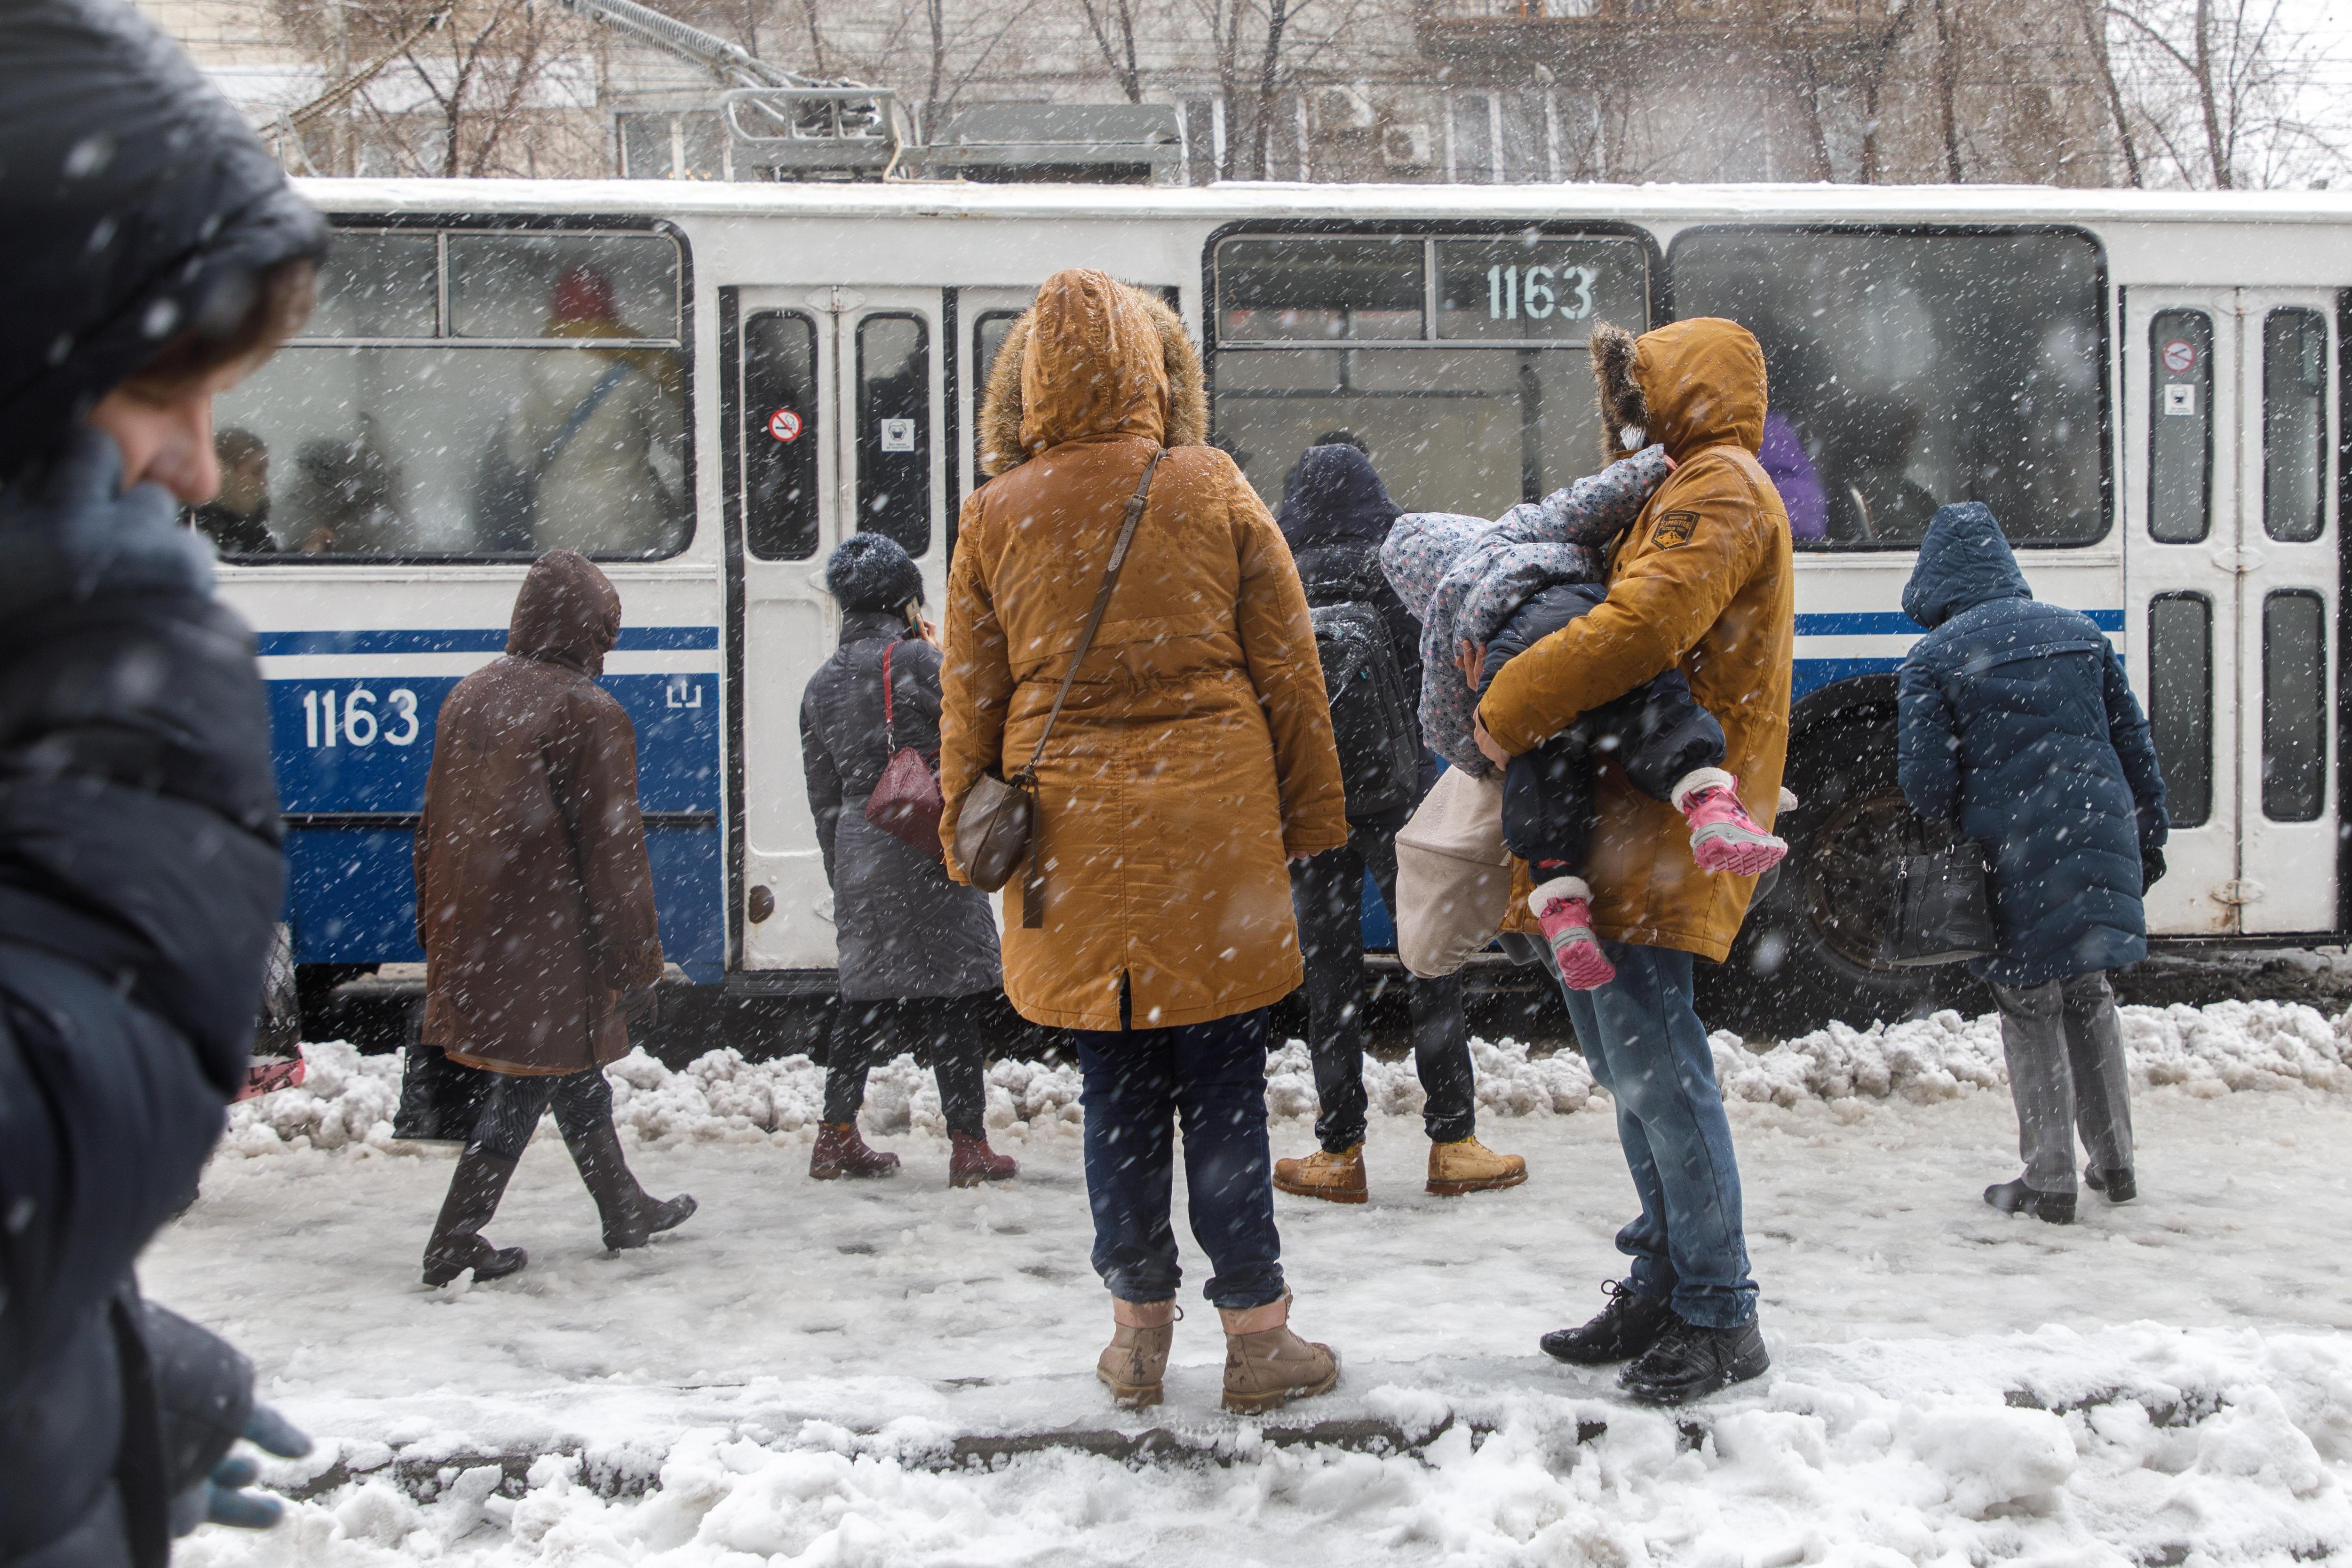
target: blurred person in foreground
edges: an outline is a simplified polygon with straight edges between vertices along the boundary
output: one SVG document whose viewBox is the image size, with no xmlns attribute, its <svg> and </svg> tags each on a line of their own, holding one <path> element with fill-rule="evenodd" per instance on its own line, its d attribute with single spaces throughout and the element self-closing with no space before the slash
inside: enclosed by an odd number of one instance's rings
<svg viewBox="0 0 2352 1568">
<path fill-rule="evenodd" d="M 2081 613 L 2035 600 L 1992 511 L 1971 501 L 1936 510 L 1903 600 L 1906 614 L 1929 630 L 1906 655 L 1900 672 L 1897 778 L 1911 808 L 1983 848 L 1999 948 L 1969 966 L 1991 987 L 1999 1009 L 2024 1167 L 2020 1178 L 1986 1188 L 1987 1204 L 2058 1225 L 2074 1220 L 2078 1195 L 2073 1152 L 2077 1128 L 2091 1160 L 2082 1180 L 2114 1204 L 2137 1195 L 2120 1016 L 2106 973 L 2146 957 L 2144 892 L 2165 873 L 2166 792 L 2149 726 L 2106 635 Z"/>
<path fill-rule="evenodd" d="M 1276 523 L 1229 456 L 1203 443 L 1205 400 L 1200 362 L 1171 309 L 1097 270 L 1055 273 L 1008 333 L 982 400 L 982 462 L 997 477 L 966 500 L 949 588 L 941 728 L 942 838 L 954 877 L 970 879 L 954 849 L 957 819 L 980 775 L 1024 768 L 1045 729 L 1136 495 L 1146 495 L 1125 565 L 1038 767 L 1039 816 L 1030 852 L 1042 890 L 1006 884 L 1003 960 L 1007 996 L 1026 1019 L 1072 1032 L 1084 1076 L 1086 1171 L 1095 1225 L 1094 1266 L 1114 1299 L 1114 1334 L 1097 1373 L 1122 1405 L 1157 1404 L 1171 1342 L 1181 1268 L 1170 1217 L 1176 1131 L 1181 1119 L 1192 1229 L 1214 1271 L 1204 1290 L 1227 1334 L 1223 1401 L 1234 1411 L 1262 1411 L 1335 1386 L 1339 1358 L 1293 1332 L 1274 1208 L 1265 1093 L 1268 1007 L 1303 980 L 1286 864 L 1347 842 L 1344 794 L 1305 593 Z"/>
<path fill-rule="evenodd" d="M 266 707 L 249 628 L 213 596 L 211 549 L 177 519 L 219 489 L 211 405 L 308 317 L 328 229 L 242 122 L 173 44 L 116 0 L 18 0 L 0 9 L 0 212 L 10 236 L 0 314 L 0 1558 L 10 1568 L 153 1568 L 200 1521 L 267 1526 L 279 1505 L 244 1489 L 256 1466 L 230 1449 L 241 1435 L 289 1456 L 308 1443 L 254 1399 L 252 1364 L 202 1328 L 141 1300 L 132 1260 L 193 1190 L 245 1074 L 284 876 Z"/>
<path fill-rule="evenodd" d="M 696 1212 L 690 1195 L 658 1202 L 642 1191 L 624 1157 L 604 1068 L 629 1052 L 631 1023 L 650 1024 L 664 965 L 638 796 L 634 728 L 625 710 L 597 681 L 621 627 L 622 600 L 605 575 L 582 554 L 555 550 L 531 564 L 515 601 L 505 655 L 461 680 L 441 706 L 415 850 L 418 940 L 428 963 L 421 1040 L 459 1064 L 492 1073 L 424 1256 L 424 1282 L 442 1286 L 471 1269 L 476 1281 L 504 1278 L 526 1266 L 524 1248 L 495 1248 L 481 1237 L 541 1118 L 549 1109 L 599 1214 L 607 1249 L 638 1248 Z"/>
</svg>

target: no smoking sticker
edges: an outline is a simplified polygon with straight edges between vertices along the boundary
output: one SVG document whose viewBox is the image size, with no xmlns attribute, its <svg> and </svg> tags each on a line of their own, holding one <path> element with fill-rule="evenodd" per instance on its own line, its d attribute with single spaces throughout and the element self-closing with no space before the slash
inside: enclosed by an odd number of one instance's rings
<svg viewBox="0 0 2352 1568">
<path fill-rule="evenodd" d="M 2161 357 L 2164 369 L 2169 373 L 2179 374 L 2189 370 L 2197 363 L 2198 353 L 2196 346 L 2190 341 L 2176 338 L 2164 343 L 2161 350 Z"/>
<path fill-rule="evenodd" d="M 789 408 L 779 408 L 772 413 L 767 423 L 768 432 L 776 442 L 788 444 L 796 440 L 803 432 L 803 420 L 796 412 Z"/>
</svg>

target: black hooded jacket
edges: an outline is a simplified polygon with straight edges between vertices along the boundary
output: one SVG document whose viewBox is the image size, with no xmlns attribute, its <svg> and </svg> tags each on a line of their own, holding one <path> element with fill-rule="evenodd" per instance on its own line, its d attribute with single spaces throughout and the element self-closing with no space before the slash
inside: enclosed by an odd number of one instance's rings
<svg viewBox="0 0 2352 1568">
<path fill-rule="evenodd" d="M 248 629 L 212 597 L 208 547 L 176 523 L 173 498 L 151 484 L 122 492 L 121 454 L 80 416 L 186 326 L 240 316 L 268 267 L 321 250 L 325 231 L 260 146 L 173 45 L 118 0 L 15 0 L 0 8 L 0 210 L 9 234 L 0 318 L 0 1563 L 75 1568 L 162 1563 L 168 1552 L 169 1505 L 228 1447 L 250 1406 L 250 1369 L 219 1340 L 142 1304 L 130 1270 L 140 1249 L 191 1192 L 244 1071 L 283 873 L 266 709 Z"/>
<path fill-rule="evenodd" d="M 1388 629 L 1406 692 L 1418 694 L 1423 678 L 1418 623 L 1379 568 L 1379 552 L 1402 509 L 1391 500 L 1369 458 L 1354 446 L 1334 443 L 1307 448 L 1287 478 L 1283 501 L 1276 521 L 1292 552 L 1311 605 L 1349 601 L 1370 604 L 1378 608 Z"/>
</svg>

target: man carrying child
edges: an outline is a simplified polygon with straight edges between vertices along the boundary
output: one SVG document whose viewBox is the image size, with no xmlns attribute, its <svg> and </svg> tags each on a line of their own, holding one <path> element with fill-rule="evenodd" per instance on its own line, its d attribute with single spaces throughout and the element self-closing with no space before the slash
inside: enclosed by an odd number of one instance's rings
<svg viewBox="0 0 2352 1568">
<path fill-rule="evenodd" d="M 1778 806 L 1789 727 L 1793 630 L 1793 578 L 1788 516 L 1757 457 L 1768 400 L 1763 356 L 1753 336 L 1730 321 L 1698 318 L 1633 339 L 1596 323 L 1592 348 L 1613 455 L 1655 441 L 1675 462 L 1616 549 L 1605 599 L 1496 670 L 1479 707 L 1475 739 L 1498 767 L 1667 671 L 1679 669 L 1697 707 L 1719 724 L 1738 821 L 1769 829 Z M 1602 748 L 1591 770 L 1592 825 L 1584 870 L 1591 924 L 1612 976 L 1592 989 L 1566 989 L 1571 1016 L 1597 1079 L 1611 1092 L 1642 1212 L 1617 1237 L 1633 1266 L 1592 1322 L 1544 1337 L 1548 1352 L 1580 1365 L 1630 1362 L 1621 1382 L 1635 1397 L 1675 1404 L 1760 1374 L 1768 1367 L 1744 1240 L 1739 1178 L 1706 1031 L 1693 1005 L 1693 956 L 1724 961 L 1756 884 L 1735 862 L 1708 870 L 1711 814 L 1653 797 Z"/>
</svg>

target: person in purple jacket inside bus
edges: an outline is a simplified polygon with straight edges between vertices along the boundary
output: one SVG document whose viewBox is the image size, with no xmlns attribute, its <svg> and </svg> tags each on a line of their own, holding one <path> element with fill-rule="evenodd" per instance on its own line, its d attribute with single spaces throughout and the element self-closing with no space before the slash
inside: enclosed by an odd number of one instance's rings
<svg viewBox="0 0 2352 1568">
<path fill-rule="evenodd" d="M 1758 458 L 1779 492 L 1788 516 L 1792 542 L 1821 542 L 1827 531 L 1827 504 L 1822 484 L 1796 429 L 1777 411 L 1766 415 Z"/>
<path fill-rule="evenodd" d="M 1758 458 L 1780 496 L 1790 523 L 1791 541 L 1800 544 L 1824 541 L 1828 532 L 1828 496 L 1799 427 L 1817 407 L 1823 384 L 1819 347 L 1809 335 L 1793 330 L 1775 316 L 1765 312 L 1748 323 L 1765 353 L 1769 404 Z"/>
</svg>

